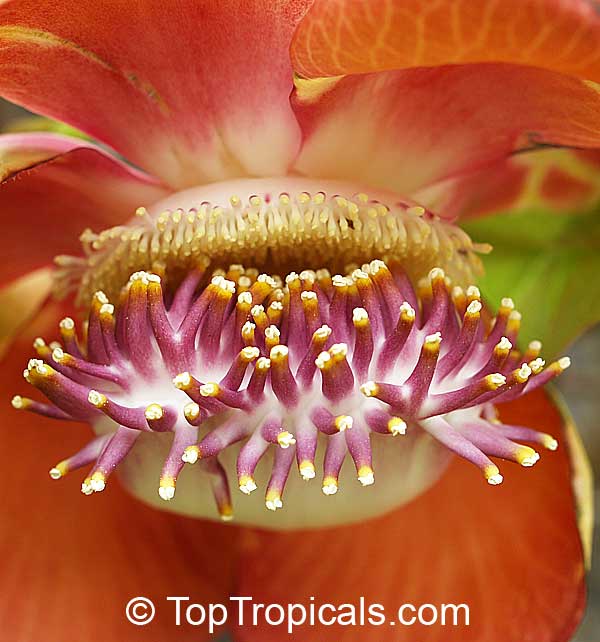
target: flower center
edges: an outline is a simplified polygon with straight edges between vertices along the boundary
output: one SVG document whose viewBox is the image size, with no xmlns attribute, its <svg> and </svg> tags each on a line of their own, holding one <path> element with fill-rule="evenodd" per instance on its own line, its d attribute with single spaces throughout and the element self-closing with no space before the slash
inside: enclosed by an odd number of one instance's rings
<svg viewBox="0 0 600 642">
<path fill-rule="evenodd" d="M 467 285 L 482 268 L 477 253 L 488 251 L 487 246 L 474 244 L 462 230 L 421 207 L 388 192 L 361 192 L 356 186 L 334 181 L 315 182 L 307 179 L 286 177 L 278 179 L 245 179 L 212 184 L 179 192 L 147 209 L 139 208 L 135 217 L 127 224 L 96 233 L 86 230 L 81 237 L 85 257 L 57 257 L 57 291 L 62 294 L 76 289 L 80 305 L 86 305 L 98 289 L 113 298 L 134 271 L 147 270 L 160 274 L 166 287 L 173 291 L 188 271 L 196 267 L 201 256 L 218 267 L 243 261 L 257 269 L 280 275 L 292 270 L 325 268 L 333 272 L 346 272 L 351 264 L 359 265 L 374 259 L 400 262 L 411 279 L 419 279 L 435 266 L 443 267 L 456 284 Z"/>
<path fill-rule="evenodd" d="M 498 423 L 495 407 L 545 383 L 570 365 L 566 357 L 545 368 L 538 341 L 531 343 L 523 356 L 515 348 L 520 319 L 510 299 L 504 299 L 492 325 L 484 323 L 477 287 L 453 287 L 442 269 L 435 267 L 416 289 L 399 265 L 374 260 L 349 273 L 332 276 L 328 270 L 292 272 L 283 280 L 235 264 L 224 271 L 190 270 L 175 291 L 165 291 L 160 276 L 145 272 L 134 273 L 113 305 L 102 291 L 94 294 L 84 337 L 77 335 L 74 322 L 68 318 L 60 323 L 62 343 L 49 346 L 40 338 L 33 343 L 39 358 L 30 360 L 23 376 L 52 402 L 48 404 L 17 396 L 12 406 L 52 417 L 91 422 L 99 435 L 75 455 L 56 464 L 49 473 L 55 480 L 80 467 L 92 466 L 81 487 L 85 495 L 103 491 L 110 473 L 123 462 L 125 483 L 138 495 L 151 503 L 167 501 L 174 510 L 194 515 L 232 519 L 234 511 L 241 522 L 279 528 L 306 527 L 360 520 L 412 499 L 439 478 L 452 452 L 475 464 L 489 484 L 500 484 L 503 478 L 492 456 L 532 467 L 540 456 L 522 441 L 554 450 L 558 445 L 552 437 L 528 428 Z M 196 473 L 179 477 L 186 463 Z M 234 502 L 230 487 L 239 489 Z M 261 494 L 262 510 L 254 499 Z M 216 511 L 206 499 L 212 495 Z"/>
</svg>

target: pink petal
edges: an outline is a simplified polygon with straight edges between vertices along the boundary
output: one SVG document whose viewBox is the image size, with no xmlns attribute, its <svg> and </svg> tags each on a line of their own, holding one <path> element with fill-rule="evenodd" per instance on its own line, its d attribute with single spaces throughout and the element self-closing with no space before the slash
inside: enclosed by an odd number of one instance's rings
<svg viewBox="0 0 600 642">
<path fill-rule="evenodd" d="M 8 175 L 0 185 L 0 197 L 2 229 L 0 266 L 5 284 L 19 276 L 50 263 L 56 254 L 80 252 L 79 236 L 86 226 L 98 230 L 124 222 L 133 215 L 138 206 L 149 205 L 168 194 L 167 190 L 150 177 L 123 163 L 96 147 L 75 139 L 47 134 L 0 135 L 0 158 L 7 159 Z"/>
<path fill-rule="evenodd" d="M 443 179 L 479 169 L 503 159 L 517 151 L 541 145 L 557 145 L 587 148 L 600 147 L 600 93 L 598 89 L 577 79 L 541 69 L 503 64 L 480 64 L 399 71 L 344 77 L 327 90 L 323 81 L 313 81 L 317 85 L 299 85 L 294 104 L 304 135 L 303 149 L 296 163 L 296 170 L 312 176 L 349 179 L 408 194 Z"/>
<path fill-rule="evenodd" d="M 292 71 L 288 51 L 292 32 L 309 0 L 275 3 L 265 0 L 223 0 L 212 3 L 182 0 L 175 4 L 161 0 L 92 2 L 41 0 L 10 0 L 0 6 L 0 94 L 33 110 L 69 123 L 118 150 L 126 158 L 177 188 L 244 174 L 283 174 L 298 148 L 299 132 L 288 100 L 292 85 Z"/>
<path fill-rule="evenodd" d="M 600 150 L 574 150 L 564 149 L 543 149 L 510 156 L 490 165 L 432 184 L 413 196 L 417 201 L 435 211 L 443 212 L 446 217 L 472 217 L 510 210 L 541 209 L 550 213 L 554 212 L 579 213 L 587 211 L 600 201 L 600 173 L 597 166 L 600 161 Z"/>
<path fill-rule="evenodd" d="M 0 180 L 4 180 L 14 173 L 43 161 L 81 146 L 88 147 L 90 146 L 81 140 L 72 137 L 46 133 L 27 133 L 25 134 L 5 134 L 0 136 Z"/>
</svg>

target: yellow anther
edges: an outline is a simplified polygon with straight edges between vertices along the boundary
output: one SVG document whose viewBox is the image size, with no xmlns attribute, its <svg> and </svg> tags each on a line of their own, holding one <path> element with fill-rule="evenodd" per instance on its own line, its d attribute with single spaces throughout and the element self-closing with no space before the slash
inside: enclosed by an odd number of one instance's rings
<svg viewBox="0 0 600 642">
<path fill-rule="evenodd" d="M 284 449 L 288 448 L 296 443 L 296 439 L 290 432 L 286 431 L 281 431 L 277 436 L 277 441 L 280 447 Z"/>
<path fill-rule="evenodd" d="M 240 491 L 248 495 L 254 491 L 257 487 L 256 483 L 253 477 L 249 475 L 241 475 L 238 480 L 239 486 Z"/>
<path fill-rule="evenodd" d="M 315 467 L 312 461 L 304 460 L 299 464 L 299 471 L 301 476 L 303 480 L 307 481 L 312 479 L 316 476 Z"/>
<path fill-rule="evenodd" d="M 346 415 L 340 415 L 335 418 L 334 422 L 335 426 L 339 432 L 342 432 L 349 429 L 353 428 L 353 417 Z"/>
<path fill-rule="evenodd" d="M 196 445 L 193 445 L 186 448 L 182 456 L 182 461 L 189 464 L 195 464 L 201 456 L 200 448 Z"/>
<path fill-rule="evenodd" d="M 530 447 L 526 446 L 519 446 L 515 453 L 515 458 L 519 464 L 525 467 L 531 467 L 538 461 L 540 457 L 538 453 Z"/>
<path fill-rule="evenodd" d="M 484 476 L 490 485 L 498 485 L 502 483 L 503 479 L 497 466 L 493 465 L 487 465 L 484 470 Z"/>
<path fill-rule="evenodd" d="M 370 381 L 360 386 L 360 390 L 363 395 L 367 397 L 373 397 L 377 395 L 379 391 L 379 387 L 378 387 L 377 383 L 373 382 L 374 381 Z"/>
<path fill-rule="evenodd" d="M 162 419 L 164 415 L 164 411 L 161 405 L 156 403 L 152 403 L 146 407 L 144 414 L 146 419 L 150 421 Z"/>
<path fill-rule="evenodd" d="M 407 430 L 407 425 L 405 421 L 398 417 L 392 417 L 388 422 L 387 427 L 389 432 L 394 436 L 405 435 Z"/>
<path fill-rule="evenodd" d="M 359 468 L 357 477 L 360 483 L 364 486 L 372 485 L 375 481 L 374 476 L 374 472 L 372 468 L 368 465 L 364 465 Z"/>
<path fill-rule="evenodd" d="M 200 386 L 199 391 L 201 396 L 206 397 L 216 397 L 220 392 L 220 387 L 217 383 L 211 382 L 212 383 L 207 383 Z"/>
<path fill-rule="evenodd" d="M 279 491 L 275 489 L 271 489 L 266 493 L 265 504 L 267 509 L 274 511 L 283 507 L 283 504 L 281 499 L 281 495 Z"/>
<path fill-rule="evenodd" d="M 159 487 L 158 492 L 160 497 L 165 501 L 169 501 L 173 499 L 175 495 L 175 491 L 176 481 L 173 477 L 169 476 L 162 476 L 159 482 Z"/>
<path fill-rule="evenodd" d="M 172 381 L 175 387 L 181 390 L 189 390 L 192 385 L 192 378 L 189 372 L 184 372 L 175 376 Z"/>
<path fill-rule="evenodd" d="M 326 495 L 330 496 L 336 494 L 338 489 L 338 481 L 335 477 L 331 476 L 326 476 L 323 480 L 322 488 L 322 492 Z"/>
</svg>

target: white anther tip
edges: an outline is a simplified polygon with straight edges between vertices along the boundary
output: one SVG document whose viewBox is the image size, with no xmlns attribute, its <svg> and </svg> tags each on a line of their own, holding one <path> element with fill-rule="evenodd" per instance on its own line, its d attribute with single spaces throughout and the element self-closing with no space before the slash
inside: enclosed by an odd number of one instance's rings
<svg viewBox="0 0 600 642">
<path fill-rule="evenodd" d="M 506 377 L 503 375 L 499 373 L 494 373 L 490 375 L 488 375 L 489 382 L 490 381 L 494 387 L 500 387 L 506 384 Z"/>
<path fill-rule="evenodd" d="M 49 477 L 50 475 L 51 479 L 56 480 L 60 479 L 62 477 L 62 473 L 61 472 L 58 468 L 54 467 L 49 471 Z"/>
<path fill-rule="evenodd" d="M 89 484 L 94 493 L 95 492 L 101 492 L 106 488 L 106 484 L 105 480 L 100 478 L 94 479 L 92 478 Z"/>
<path fill-rule="evenodd" d="M 163 408 L 159 404 L 153 403 L 146 407 L 144 412 L 146 420 L 159 420 L 163 418 L 164 412 Z"/>
<path fill-rule="evenodd" d="M 248 360 L 253 360 L 259 357 L 261 351 L 257 347 L 249 346 L 242 349 L 241 352 L 243 359 Z"/>
<path fill-rule="evenodd" d="M 70 330 L 74 329 L 75 325 L 75 324 L 73 319 L 69 317 L 65 317 L 60 321 L 59 326 L 62 329 L 66 330 Z"/>
<path fill-rule="evenodd" d="M 199 458 L 199 450 L 197 446 L 193 446 L 185 449 L 182 455 L 182 461 L 189 464 L 193 464 L 197 462 Z"/>
<path fill-rule="evenodd" d="M 570 367 L 571 365 L 571 361 L 570 357 L 563 357 L 558 360 L 558 364 L 561 369 L 564 370 Z"/>
<path fill-rule="evenodd" d="M 90 390 L 88 393 L 88 402 L 94 406 L 99 407 L 103 405 L 107 400 L 105 396 L 101 393 L 95 390 Z"/>
<path fill-rule="evenodd" d="M 323 325 L 314 332 L 313 336 L 317 338 L 322 340 L 327 338 L 331 335 L 332 331 L 332 329 L 327 325 Z"/>
<path fill-rule="evenodd" d="M 358 475 L 358 480 L 362 486 L 368 486 L 373 485 L 375 481 L 374 474 L 373 472 L 370 472 L 363 475 L 359 476 Z"/>
<path fill-rule="evenodd" d="M 360 386 L 360 390 L 363 395 L 367 397 L 373 397 L 377 392 L 377 385 L 374 381 L 370 381 Z"/>
<path fill-rule="evenodd" d="M 159 486 L 158 493 L 161 498 L 165 501 L 169 501 L 173 499 L 175 495 L 175 487 L 170 485 L 166 486 Z"/>
<path fill-rule="evenodd" d="M 329 484 L 324 484 L 322 487 L 322 492 L 327 496 L 331 496 L 336 494 L 338 490 L 338 486 L 337 485 L 332 483 L 327 483 Z"/>
<path fill-rule="evenodd" d="M 282 431 L 277 437 L 277 441 L 279 445 L 282 449 L 286 449 L 295 444 L 296 440 L 294 436 L 290 433 L 286 431 Z"/>
<path fill-rule="evenodd" d="M 248 495 L 250 494 L 257 489 L 257 486 L 253 479 L 247 479 L 239 485 L 239 488 L 241 492 Z"/>
<path fill-rule="evenodd" d="M 81 486 L 81 491 L 84 495 L 88 496 L 92 494 L 93 494 L 94 491 L 90 484 L 84 481 Z"/>
<path fill-rule="evenodd" d="M 406 422 L 398 418 L 394 418 L 388 422 L 388 428 L 392 436 L 405 435 L 407 431 L 407 426 Z"/>
<path fill-rule="evenodd" d="M 540 455 L 536 452 L 535 452 L 530 456 L 524 457 L 521 462 L 522 467 L 531 467 L 536 464 L 539 460 L 540 459 Z"/>
<path fill-rule="evenodd" d="M 237 298 L 238 303 L 243 304 L 249 305 L 253 302 L 252 294 L 248 291 L 239 294 L 238 299 Z"/>
<path fill-rule="evenodd" d="M 175 376 L 172 381 L 174 385 L 178 388 L 185 388 L 191 384 L 191 376 L 189 372 L 184 372 Z"/>
<path fill-rule="evenodd" d="M 467 312 L 472 315 L 480 313 L 482 309 L 482 303 L 478 300 L 474 300 L 468 305 L 467 310 Z"/>
<path fill-rule="evenodd" d="M 275 499 L 265 501 L 265 505 L 268 510 L 275 511 L 282 508 L 283 506 L 283 502 L 278 498 L 273 498 Z"/>
<path fill-rule="evenodd" d="M 299 471 L 301 476 L 304 481 L 308 481 L 314 479 L 316 475 L 315 468 L 312 462 L 304 462 L 300 464 Z"/>
<path fill-rule="evenodd" d="M 219 390 L 218 384 L 214 383 L 207 383 L 200 386 L 199 390 L 201 397 L 212 397 L 218 394 Z"/>
<path fill-rule="evenodd" d="M 502 475 L 498 473 L 489 477 L 487 480 L 489 485 L 498 485 L 502 483 L 503 481 L 503 477 Z"/>
<path fill-rule="evenodd" d="M 512 348 L 512 344 L 510 340 L 506 337 L 502 337 L 500 341 L 498 343 L 496 347 L 500 350 L 511 350 Z"/>
<path fill-rule="evenodd" d="M 400 306 L 400 312 L 404 314 L 406 316 L 410 318 L 414 318 L 416 315 L 416 313 L 414 309 L 408 302 L 404 301 Z"/>
<path fill-rule="evenodd" d="M 287 346 L 283 345 L 277 345 L 272 347 L 270 351 L 270 355 L 269 356 L 271 360 L 277 360 L 278 358 L 282 358 L 287 357 L 289 351 Z"/>
<path fill-rule="evenodd" d="M 322 351 L 318 356 L 315 361 L 315 365 L 320 369 L 321 369 L 325 368 L 327 363 L 331 360 L 331 355 L 326 351 Z"/>
<path fill-rule="evenodd" d="M 466 291 L 466 295 L 471 298 L 479 299 L 481 295 L 480 291 L 478 287 L 474 285 L 471 285 L 467 287 Z"/>
<path fill-rule="evenodd" d="M 367 311 L 363 308 L 354 308 L 352 318 L 354 323 L 360 323 L 368 321 L 369 317 Z"/>
</svg>

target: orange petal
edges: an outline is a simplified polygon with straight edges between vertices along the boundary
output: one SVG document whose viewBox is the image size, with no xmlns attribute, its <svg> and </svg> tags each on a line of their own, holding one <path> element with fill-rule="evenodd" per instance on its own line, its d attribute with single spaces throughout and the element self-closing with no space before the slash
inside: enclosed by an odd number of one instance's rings
<svg viewBox="0 0 600 642">
<path fill-rule="evenodd" d="M 49 264 L 55 255 L 63 253 L 80 254 L 79 236 L 87 226 L 99 230 L 125 222 L 132 216 L 138 206 L 151 204 L 166 195 L 167 191 L 152 178 L 118 160 L 97 147 L 77 139 L 49 134 L 0 135 L 0 158 L 8 171 L 0 187 L 1 256 L 0 263 L 4 286 L 12 280 L 32 270 Z"/>
<path fill-rule="evenodd" d="M 583 554 L 577 523 L 569 447 L 566 438 L 556 453 L 545 453 L 533 470 L 505 466 L 505 484 L 493 488 L 481 482 L 479 474 L 463 461 L 456 460 L 439 483 L 424 495 L 388 516 L 355 526 L 312 532 L 280 534 L 255 531 L 246 541 L 238 595 L 253 595 L 256 602 L 298 602 L 308 605 L 311 595 L 317 604 L 358 604 L 362 595 L 368 603 L 382 603 L 390 620 L 403 604 L 423 605 L 468 604 L 470 612 L 470 626 L 389 626 L 340 627 L 306 626 L 295 630 L 304 642 L 320 641 L 324 639 L 399 642 L 403 641 L 488 642 L 563 642 L 569 639 L 582 614 L 585 599 Z M 563 419 L 545 392 L 537 392 L 504 407 L 503 420 L 523 423 L 564 437 Z M 282 640 L 283 628 L 263 626 L 239 628 L 238 635 L 243 642 Z"/>
<path fill-rule="evenodd" d="M 42 268 L 26 275 L 6 287 L 0 289 L 0 359 L 8 348 L 13 337 L 19 329 L 26 325 L 46 300 L 50 293 L 52 283 L 51 268 Z"/>
<path fill-rule="evenodd" d="M 83 2 L 77 0 L 9 0 L 0 6 L 0 94 L 36 112 L 67 122 L 118 150 L 123 156 L 177 188 L 221 179 L 230 176 L 283 174 L 297 150 L 300 135 L 288 101 L 292 85 L 292 71 L 288 52 L 293 29 L 309 4 L 308 0 L 274 3 L 269 0 L 222 0 L 212 3 L 182 0 L 174 4 L 163 0 Z"/>
<path fill-rule="evenodd" d="M 296 72 L 308 78 L 414 67 L 493 61 L 536 66 L 600 82 L 600 15 L 594 3 L 587 0 L 459 0 L 444 1 L 399 0 L 317 0 L 300 25 L 292 45 L 292 58 Z"/>
<path fill-rule="evenodd" d="M 479 170 L 499 162 L 515 152 L 543 145 L 600 148 L 600 88 L 562 74 L 530 67 L 502 64 L 482 64 L 413 69 L 344 77 L 323 87 L 321 81 L 300 82 L 293 102 L 303 133 L 303 147 L 296 164 L 297 170 L 308 175 L 344 179 L 393 190 L 411 196 L 418 190 L 444 179 Z M 325 91 L 315 94 L 312 82 Z"/>
<path fill-rule="evenodd" d="M 134 501 L 115 483 L 104 496 L 89 498 L 78 492 L 81 481 L 76 474 L 58 482 L 51 481 L 46 470 L 67 453 L 74 452 L 83 445 L 81 431 L 70 424 L 57 424 L 28 413 L 10 409 L 10 395 L 23 389 L 20 373 L 31 350 L 22 338 L 13 348 L 0 369 L 2 387 L 0 444 L 5 470 L 5 483 L 0 531 L 2 570 L 0 574 L 0 594 L 11 597 L 0 602 L 0 616 L 4 637 L 12 642 L 28 642 L 40 640 L 85 640 L 89 642 L 105 642 L 109 640 L 146 641 L 150 638 L 163 642 L 200 641 L 209 638 L 206 627 L 174 626 L 175 604 L 166 601 L 167 595 L 188 596 L 201 603 L 222 602 L 231 594 L 233 551 L 237 531 L 217 524 L 200 522 L 157 511 Z M 125 607 L 129 599 L 143 595 L 156 603 L 155 621 L 145 627 L 130 625 L 125 617 Z M 27 335 L 42 331 L 65 311 L 56 306 L 47 309 Z"/>
</svg>

